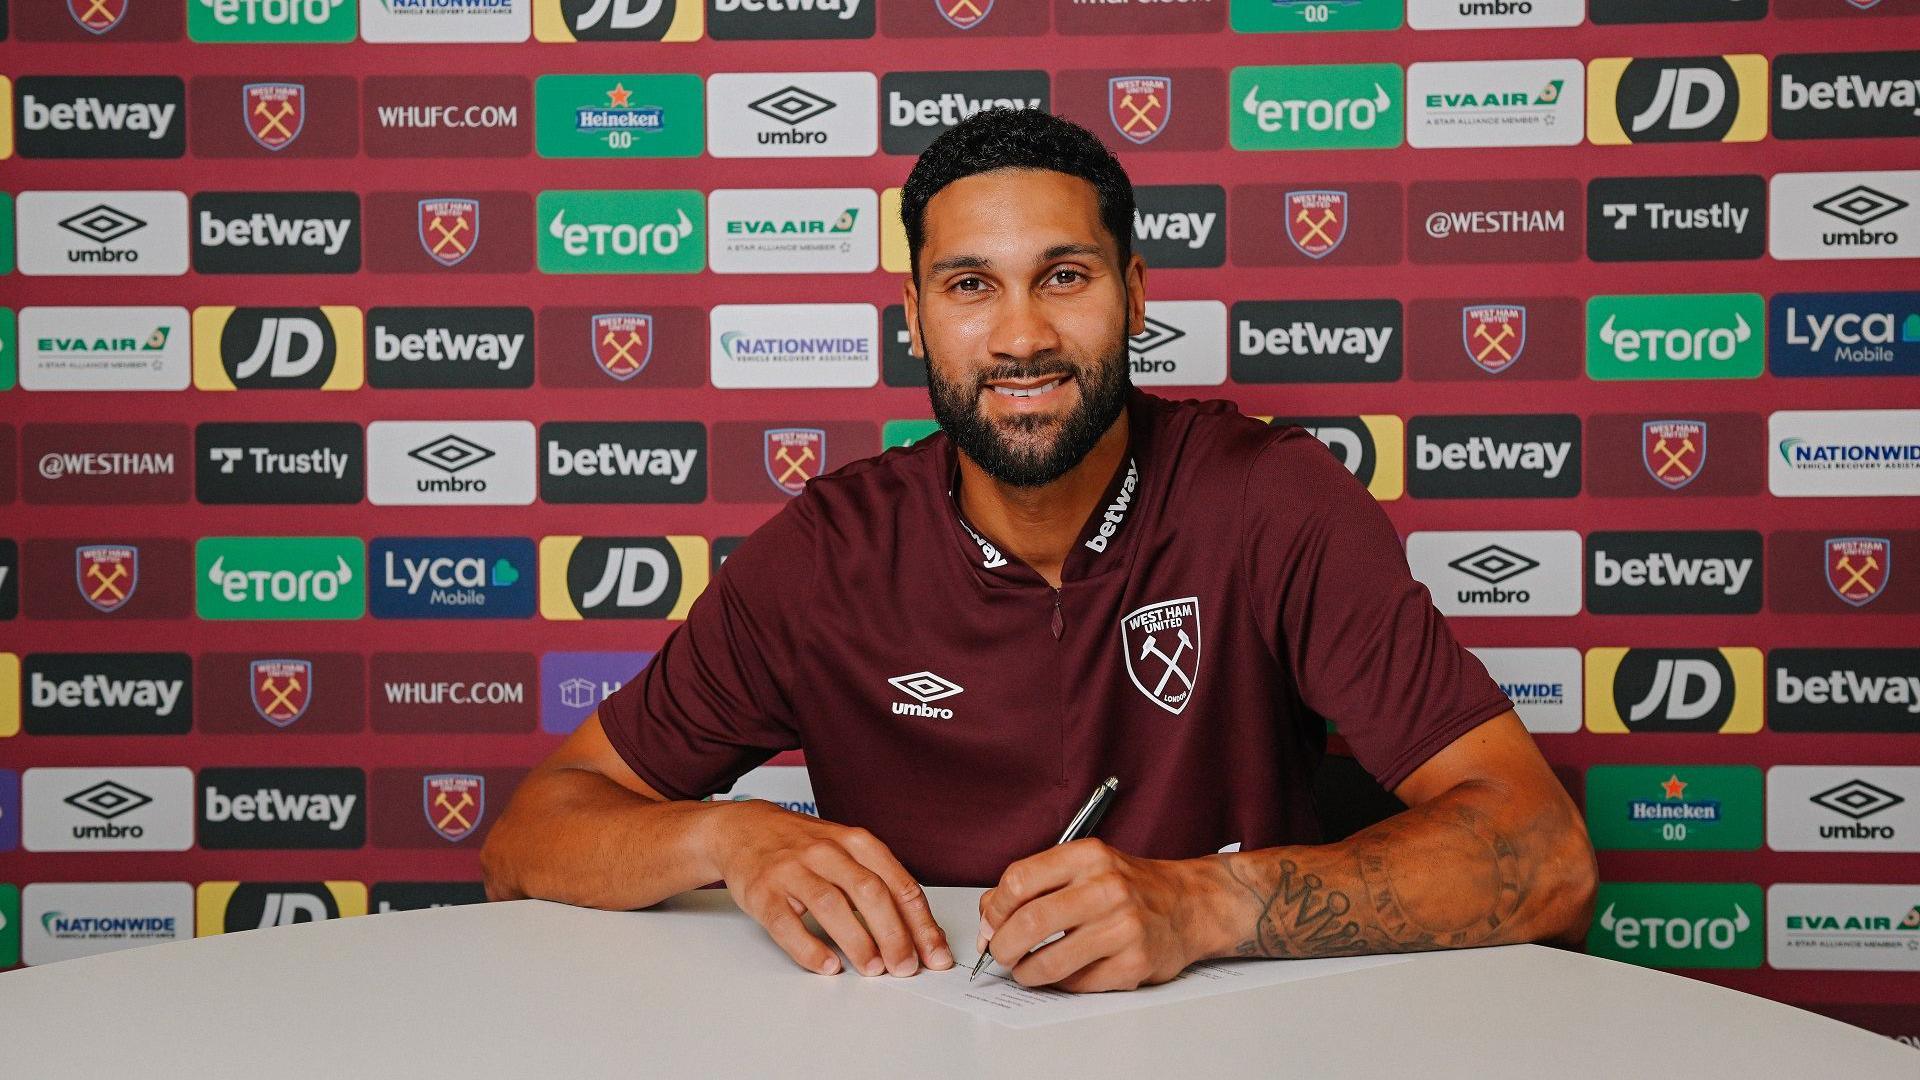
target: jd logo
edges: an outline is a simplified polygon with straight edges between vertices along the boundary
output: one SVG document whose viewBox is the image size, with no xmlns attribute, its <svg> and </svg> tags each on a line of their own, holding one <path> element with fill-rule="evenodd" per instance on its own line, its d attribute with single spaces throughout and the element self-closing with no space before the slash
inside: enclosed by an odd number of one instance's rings
<svg viewBox="0 0 1920 1080">
<path fill-rule="evenodd" d="M 1499 373 L 1517 361 L 1523 352 L 1527 337 L 1527 308 L 1520 305 L 1477 305 L 1462 307 L 1462 325 L 1463 343 L 1469 359 L 1477 366 L 1490 373 Z"/>
<path fill-rule="evenodd" d="M 1197 596 L 1151 604 L 1125 615 L 1121 621 L 1121 645 L 1129 677 L 1137 689 L 1154 703 L 1176 715 L 1182 712 L 1194 695 L 1202 642 Z"/>
<path fill-rule="evenodd" d="M 621 382 L 628 381 L 644 370 L 651 356 L 653 345 L 653 320 L 650 314 L 618 313 L 593 315 L 590 322 L 592 354 L 598 367 L 607 375 Z"/>
<path fill-rule="evenodd" d="M 1716 140 L 1724 136 L 1740 106 L 1740 88 L 1725 60 L 1715 57 L 1688 62 L 1631 62 L 1622 76 L 1616 103 L 1617 115 L 1637 141 L 1693 139 Z"/>
<path fill-rule="evenodd" d="M 285 728 L 306 714 L 313 696 L 313 666 L 311 661 L 300 659 L 253 660 L 249 665 L 250 699 L 257 714 L 276 727 Z"/>
<path fill-rule="evenodd" d="M 611 618 L 682 619 L 707 582 L 708 551 L 703 538 L 691 536 L 586 537 L 550 536 L 542 538 L 539 558 L 541 570 L 540 595 L 541 615 L 550 621 Z"/>
<path fill-rule="evenodd" d="M 83 598 L 89 605 L 104 613 L 110 613 L 125 605 L 132 597 L 138 582 L 138 547 L 117 545 L 87 545 L 76 548 L 76 582 Z"/>
<path fill-rule="evenodd" d="M 825 431 L 817 428 L 780 428 L 766 430 L 764 437 L 764 462 L 767 473 L 774 485 L 787 495 L 794 496 L 801 494 L 807 481 L 820 474 L 825 467 Z"/>
<path fill-rule="evenodd" d="M 418 200 L 418 234 L 421 245 L 429 256 L 441 265 L 451 267 L 465 260 L 478 244 L 480 225 L 480 206 L 478 200 L 466 198 L 438 198 Z"/>
<path fill-rule="evenodd" d="M 1884 538 L 1845 537 L 1825 540 L 1826 581 L 1836 596 L 1853 607 L 1865 606 L 1883 593 L 1890 577 L 1891 541 Z"/>
<path fill-rule="evenodd" d="M 1170 120 L 1172 79 L 1164 76 L 1128 76 L 1109 78 L 1108 115 L 1117 132 L 1134 144 L 1144 145 L 1159 135 Z"/>
<path fill-rule="evenodd" d="M 323 883 L 241 883 L 228 900 L 222 930 L 228 933 L 247 930 L 322 921 L 341 917 L 341 910 L 330 889 Z"/>
<path fill-rule="evenodd" d="M 1284 197 L 1288 237 L 1297 250 L 1314 259 L 1322 258 L 1334 251 L 1346 237 L 1348 218 L 1348 196 L 1346 191 L 1312 190 L 1288 192 Z"/>
<path fill-rule="evenodd" d="M 423 801 L 425 814 L 431 828 L 444 839 L 455 842 L 462 840 L 473 831 L 483 816 L 485 808 L 485 777 L 473 774 L 437 774 L 423 777 Z"/>
<path fill-rule="evenodd" d="M 269 151 L 278 151 L 292 144 L 304 130 L 306 94 L 304 85 L 299 83 L 253 83 L 243 85 L 243 118 L 248 132 L 257 143 Z"/>
<path fill-rule="evenodd" d="M 1642 448 L 1643 464 L 1655 480 L 1670 490 L 1679 490 L 1697 478 L 1706 458 L 1707 425 L 1704 421 L 1682 420 L 1664 420 L 1642 422 Z"/>
<path fill-rule="evenodd" d="M 1604 733 L 1652 732 L 1751 733 L 1762 728 L 1760 697 L 1763 691 L 1764 662 L 1758 648 L 1637 648 L 1597 647 L 1588 650 L 1585 658 L 1587 694 L 1587 730 Z"/>
</svg>

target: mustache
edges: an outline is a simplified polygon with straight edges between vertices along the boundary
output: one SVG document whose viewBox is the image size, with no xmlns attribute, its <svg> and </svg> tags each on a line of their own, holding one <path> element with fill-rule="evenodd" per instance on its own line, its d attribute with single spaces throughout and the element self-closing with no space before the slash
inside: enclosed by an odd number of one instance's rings
<svg viewBox="0 0 1920 1080">
<path fill-rule="evenodd" d="M 991 381 L 1002 380 L 1039 379 L 1061 374 L 1082 377 L 1084 373 L 1080 366 L 1058 358 L 1012 363 L 1004 363 L 988 369 L 976 375 L 976 388 L 985 388 Z"/>
</svg>

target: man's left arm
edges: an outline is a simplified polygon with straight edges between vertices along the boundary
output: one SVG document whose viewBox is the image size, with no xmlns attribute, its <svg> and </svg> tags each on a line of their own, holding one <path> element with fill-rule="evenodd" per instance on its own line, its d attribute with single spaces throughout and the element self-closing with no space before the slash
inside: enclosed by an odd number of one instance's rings
<svg viewBox="0 0 1920 1080">
<path fill-rule="evenodd" d="M 1058 847 L 1013 864 L 981 902 L 983 927 L 991 927 L 991 950 L 1020 983 L 1081 991 L 1120 989 L 1167 981 L 1192 962 L 1221 957 L 1295 958 L 1418 951 L 1538 941 L 1577 945 L 1591 916 L 1597 870 L 1583 821 L 1512 711 L 1480 724 L 1430 758 L 1393 790 L 1410 808 L 1334 844 L 1278 847 L 1185 860 L 1141 860 L 1092 839 Z M 1062 929 L 1066 935 L 1029 956 L 1026 951 Z"/>
</svg>

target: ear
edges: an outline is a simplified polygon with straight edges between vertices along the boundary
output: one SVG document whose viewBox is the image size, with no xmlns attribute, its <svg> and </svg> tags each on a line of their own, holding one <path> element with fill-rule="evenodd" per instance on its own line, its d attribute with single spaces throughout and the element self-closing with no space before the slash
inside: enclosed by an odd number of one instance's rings
<svg viewBox="0 0 1920 1080">
<path fill-rule="evenodd" d="M 902 295 L 905 320 L 910 338 L 909 345 L 909 356 L 923 360 L 926 354 L 920 336 L 920 324 L 917 315 L 918 299 L 915 278 L 910 274 L 902 282 Z"/>
<path fill-rule="evenodd" d="M 1129 338 L 1145 333 L 1146 275 L 1146 264 L 1141 254 L 1133 253 L 1130 257 L 1125 276 L 1128 303 L 1127 324 Z"/>
</svg>

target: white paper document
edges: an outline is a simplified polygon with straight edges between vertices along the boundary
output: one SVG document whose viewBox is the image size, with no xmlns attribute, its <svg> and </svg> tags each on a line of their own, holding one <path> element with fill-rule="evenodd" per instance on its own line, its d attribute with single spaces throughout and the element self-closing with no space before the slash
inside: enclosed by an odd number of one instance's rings
<svg viewBox="0 0 1920 1080">
<path fill-rule="evenodd" d="M 974 958 L 961 959 L 956 951 L 956 965 L 947 971 L 922 970 L 909 978 L 876 980 L 1013 1028 L 1030 1028 L 1147 1007 L 1408 962 L 1411 956 L 1386 955 L 1298 960 L 1233 959 L 1202 962 L 1191 966 L 1168 983 L 1121 992 L 1078 994 L 1046 988 L 1027 988 L 1005 977 L 1005 969 L 993 962 L 971 983 L 967 978 Z"/>
</svg>

